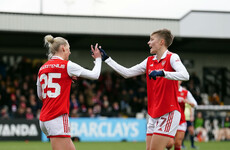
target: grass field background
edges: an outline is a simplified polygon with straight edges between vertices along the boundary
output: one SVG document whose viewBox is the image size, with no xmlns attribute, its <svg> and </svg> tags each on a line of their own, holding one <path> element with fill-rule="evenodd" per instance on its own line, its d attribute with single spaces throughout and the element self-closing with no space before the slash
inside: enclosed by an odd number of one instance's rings
<svg viewBox="0 0 230 150">
<path fill-rule="evenodd" d="M 74 142 L 75 146 L 77 150 L 145 150 L 145 142 Z M 49 142 L 46 143 L 29 141 L 21 142 L 8 142 L 1 141 L 0 144 L 0 150 L 51 150 L 51 146 Z M 196 143 L 196 147 L 197 146 L 199 150 L 230 150 L 230 141 L 225 141 L 221 142 L 208 142 Z M 186 150 L 195 150 L 190 148 L 190 144 L 187 142 L 189 141 L 185 141 Z"/>
</svg>

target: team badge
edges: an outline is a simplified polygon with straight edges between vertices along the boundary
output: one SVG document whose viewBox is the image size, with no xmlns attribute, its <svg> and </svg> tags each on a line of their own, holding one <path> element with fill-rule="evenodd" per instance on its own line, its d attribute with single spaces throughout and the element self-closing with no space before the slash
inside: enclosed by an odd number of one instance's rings
<svg viewBox="0 0 230 150">
<path fill-rule="evenodd" d="M 162 62 L 162 66 L 164 66 L 166 62 L 165 60 L 163 61 Z"/>
</svg>

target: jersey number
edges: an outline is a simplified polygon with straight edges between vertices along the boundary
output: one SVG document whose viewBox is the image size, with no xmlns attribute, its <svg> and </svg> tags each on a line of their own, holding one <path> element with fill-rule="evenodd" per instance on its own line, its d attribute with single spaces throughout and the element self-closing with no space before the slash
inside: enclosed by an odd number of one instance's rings
<svg viewBox="0 0 230 150">
<path fill-rule="evenodd" d="M 44 84 L 42 84 L 42 95 L 43 99 L 45 99 L 47 95 L 50 98 L 55 98 L 59 96 L 60 94 L 61 86 L 57 83 L 53 83 L 53 78 L 61 78 L 61 73 L 48 73 L 48 75 L 44 74 L 43 73 L 40 77 L 40 83 L 43 79 L 44 80 Z M 46 88 L 54 88 L 55 90 L 55 92 L 50 91 L 52 90 L 47 90 L 47 93 L 44 92 L 45 87 Z"/>
</svg>

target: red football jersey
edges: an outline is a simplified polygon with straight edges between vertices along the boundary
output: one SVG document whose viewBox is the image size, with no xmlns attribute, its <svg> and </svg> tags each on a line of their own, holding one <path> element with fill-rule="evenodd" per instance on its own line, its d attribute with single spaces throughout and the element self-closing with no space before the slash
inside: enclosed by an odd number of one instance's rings
<svg viewBox="0 0 230 150">
<path fill-rule="evenodd" d="M 42 90 L 42 97 L 43 105 L 40 114 L 40 120 L 42 121 L 46 121 L 51 120 L 61 115 L 65 114 L 69 114 L 70 96 L 71 83 L 72 81 L 71 77 L 68 75 L 67 70 L 67 65 L 68 61 L 59 59 L 51 59 L 45 63 L 40 69 L 38 75 Z"/>
<path fill-rule="evenodd" d="M 163 115 L 172 111 L 176 110 L 180 111 L 180 107 L 178 103 L 177 97 L 178 87 L 178 81 L 174 80 L 170 80 L 163 77 L 159 77 L 158 76 L 156 80 L 151 79 L 150 81 L 149 77 L 149 73 L 153 71 L 154 70 L 162 70 L 166 71 L 175 72 L 170 63 L 170 59 L 172 54 L 171 52 L 168 52 L 165 58 L 161 59 L 158 63 L 158 60 L 156 60 L 152 59 L 156 56 L 152 56 L 148 57 L 146 69 L 147 90 L 148 100 L 148 114 L 153 118 L 157 118 Z"/>
<path fill-rule="evenodd" d="M 184 111 L 185 109 L 185 105 L 184 100 L 186 99 L 188 91 L 185 89 L 183 87 L 181 91 L 178 90 L 178 100 L 181 110 L 181 119 L 179 124 L 181 124 L 185 122 L 186 122 L 185 117 Z"/>
</svg>

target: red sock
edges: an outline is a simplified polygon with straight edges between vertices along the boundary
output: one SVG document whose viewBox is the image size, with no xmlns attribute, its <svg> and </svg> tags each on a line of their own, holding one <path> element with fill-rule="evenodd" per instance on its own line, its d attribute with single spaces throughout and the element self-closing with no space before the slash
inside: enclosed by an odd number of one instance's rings
<svg viewBox="0 0 230 150">
<path fill-rule="evenodd" d="M 181 147 L 175 147 L 174 150 L 181 150 Z"/>
</svg>

